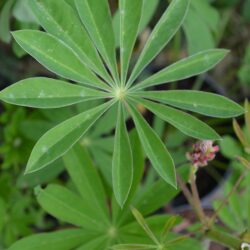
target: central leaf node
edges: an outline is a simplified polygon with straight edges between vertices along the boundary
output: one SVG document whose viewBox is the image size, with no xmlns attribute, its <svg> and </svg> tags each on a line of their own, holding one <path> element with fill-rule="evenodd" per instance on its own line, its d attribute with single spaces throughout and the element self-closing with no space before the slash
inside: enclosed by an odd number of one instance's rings
<svg viewBox="0 0 250 250">
<path fill-rule="evenodd" d="M 111 238 L 115 238 L 117 235 L 117 229 L 113 226 L 109 228 L 108 232 L 108 236 Z"/>
<path fill-rule="evenodd" d="M 123 87 L 117 87 L 114 92 L 114 95 L 116 99 L 121 101 L 125 99 L 126 93 L 126 89 Z"/>
</svg>

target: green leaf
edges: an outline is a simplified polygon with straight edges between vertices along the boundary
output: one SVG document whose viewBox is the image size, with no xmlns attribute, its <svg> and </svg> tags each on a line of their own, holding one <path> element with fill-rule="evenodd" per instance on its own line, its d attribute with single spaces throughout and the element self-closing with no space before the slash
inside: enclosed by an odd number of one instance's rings
<svg viewBox="0 0 250 250">
<path fill-rule="evenodd" d="M 7 214 L 6 211 L 7 213 L 6 209 L 6 205 L 3 199 L 0 197 L 0 232 L 1 234 L 2 230 L 4 227 L 6 223 L 6 216 Z"/>
<path fill-rule="evenodd" d="M 92 240 L 76 249 L 77 250 L 94 250 L 107 249 L 106 247 L 108 240 L 109 242 L 109 237 L 108 239 L 107 235 L 103 235 L 105 236 L 97 237 L 93 240 Z"/>
<path fill-rule="evenodd" d="M 116 121 L 117 121 L 117 111 L 118 105 L 116 104 L 111 107 L 96 124 L 93 128 L 91 132 L 91 135 L 94 137 L 99 138 L 104 134 L 110 134 L 110 132 L 114 129 Z M 112 147 L 112 151 L 113 153 L 113 149 Z"/>
<path fill-rule="evenodd" d="M 36 0 L 29 0 L 29 3 L 33 12 L 41 25 L 46 31 L 59 39 L 63 41 L 70 47 L 71 47 L 85 66 L 90 68 L 102 77 L 110 81 L 110 77 L 105 68 L 88 34 L 84 28 L 80 20 L 77 16 L 74 10 L 67 3 L 63 1 L 52 0 L 42 0 L 44 1 Z"/>
<path fill-rule="evenodd" d="M 136 39 L 140 22 L 142 12 L 143 0 L 119 0 L 120 22 L 120 49 L 121 71 L 121 80 L 122 84 L 125 84 L 129 65 L 130 58 L 131 56 Z"/>
<path fill-rule="evenodd" d="M 114 78 L 118 81 L 118 74 L 116 65 L 115 42 L 114 34 L 112 25 L 112 21 L 109 6 L 107 0 L 74 0 L 80 17 L 89 34 L 110 70 Z"/>
<path fill-rule="evenodd" d="M 7 0 L 9 1 L 5 1 L 5 3 L 2 9 L 1 8 L 0 17 L 0 40 L 1 40 L 6 43 L 9 43 L 11 40 L 10 27 L 10 23 L 11 11 L 16 0 Z"/>
<path fill-rule="evenodd" d="M 144 0 L 143 5 L 143 7 L 141 19 L 139 28 L 139 32 L 141 32 L 145 29 L 155 13 L 159 4 L 160 0 L 158 0 L 152 1 Z"/>
<path fill-rule="evenodd" d="M 236 158 L 236 157 L 243 156 L 243 151 L 241 146 L 239 142 L 234 138 L 231 136 L 227 135 L 225 136 L 224 136 L 220 142 L 220 151 L 222 154 L 224 156 L 232 160 Z"/>
<path fill-rule="evenodd" d="M 144 156 L 142 146 L 137 132 L 136 129 L 135 129 L 130 132 L 130 141 L 133 158 L 133 164 L 134 168 L 133 173 L 133 181 L 128 199 L 128 203 L 134 196 L 139 186 L 143 175 L 144 169 Z"/>
<path fill-rule="evenodd" d="M 203 20 L 200 18 L 199 13 L 194 10 L 191 7 L 186 18 L 183 26 L 187 42 L 187 47 L 189 56 L 190 55 L 192 55 L 198 52 L 209 49 L 213 49 L 215 46 L 215 39 L 212 32 Z M 200 35 L 202 32 L 202 36 Z"/>
<path fill-rule="evenodd" d="M 129 85 L 132 84 L 137 77 L 141 72 L 155 57 L 167 44 L 175 34 L 180 27 L 184 19 L 187 12 L 190 0 L 173 0 L 167 9 L 154 29 L 151 34 L 138 60 L 129 80 Z"/>
<path fill-rule="evenodd" d="M 143 147 L 146 154 L 150 160 L 153 166 L 160 176 L 168 183 L 176 187 L 176 179 L 174 163 L 170 155 L 165 146 L 154 130 L 152 129 L 133 105 L 129 105 L 129 109 L 131 113 L 133 119 L 139 136 Z"/>
<path fill-rule="evenodd" d="M 178 108 L 198 113 L 208 116 L 222 118 L 229 118 L 238 116 L 244 113 L 245 111 L 241 106 L 227 98 L 223 96 L 211 93 L 201 91 L 183 90 L 172 90 L 168 91 L 155 91 L 139 92 L 139 96 L 147 98 L 167 104 Z"/>
<path fill-rule="evenodd" d="M 165 83 L 172 82 L 185 79 L 206 72 L 212 68 L 224 58 L 228 53 L 228 51 L 223 49 L 213 49 L 209 50 L 203 51 L 191 56 L 181 60 L 171 65 L 150 77 L 135 86 L 135 89 L 140 89 Z"/>
<path fill-rule="evenodd" d="M 120 104 L 118 109 L 117 122 L 115 137 L 114 151 L 113 156 L 112 168 L 112 172 L 113 188 L 116 199 L 120 206 L 122 207 L 127 200 L 132 183 L 133 179 L 133 160 L 131 148 L 128 134 L 125 121 L 124 114 L 123 106 Z"/>
<path fill-rule="evenodd" d="M 166 242 L 167 238 L 167 236 L 168 236 L 171 229 L 176 225 L 176 221 L 178 217 L 174 216 L 173 216 L 169 218 L 166 223 L 162 232 L 161 236 L 161 240 L 162 242 Z"/>
<path fill-rule="evenodd" d="M 204 140 L 216 140 L 220 139 L 220 136 L 209 126 L 205 123 L 194 117 L 186 113 L 167 106 L 148 101 L 147 100 L 139 99 L 138 101 L 143 104 L 143 105 L 157 116 L 169 123 L 178 129 L 185 134 L 194 138 Z"/>
<path fill-rule="evenodd" d="M 133 202 L 133 205 L 137 207 L 140 212 L 145 216 L 152 213 L 157 210 L 164 206 L 164 204 L 168 204 L 171 200 L 179 194 L 180 190 L 181 189 L 176 189 L 161 179 L 144 188 L 142 192 L 139 193 Z M 183 180 L 187 181 L 189 177 L 190 164 L 185 166 L 177 168 L 179 174 Z M 156 192 L 158 194 L 156 199 L 155 200 L 155 196 Z"/>
<path fill-rule="evenodd" d="M 97 147 L 90 148 L 92 154 L 100 171 L 102 176 L 109 187 L 112 187 L 112 154 L 108 153 Z"/>
<path fill-rule="evenodd" d="M 95 122 L 110 106 L 112 103 L 112 101 L 82 113 L 67 120 L 58 125 L 50 130 L 44 135 L 41 138 L 34 147 L 28 162 L 26 169 L 26 173 L 29 173 L 37 171 L 50 163 L 54 161 L 67 152 L 84 134 Z"/>
<path fill-rule="evenodd" d="M 17 31 L 12 33 L 15 39 L 22 48 L 33 57 L 40 63 L 51 71 L 57 74 L 62 77 L 78 82 L 103 89 L 107 89 L 108 86 L 102 82 L 85 66 L 71 49 L 64 43 L 60 40 L 44 32 L 39 31 L 25 30 Z"/>
<path fill-rule="evenodd" d="M 94 166 L 89 154 L 82 146 L 76 145 L 63 157 L 66 168 L 70 176 L 82 198 L 84 202 L 90 206 L 97 214 L 101 214 L 104 221 L 109 219 L 109 214 L 108 209 L 106 203 L 106 197 L 103 185 L 97 171 Z"/>
<path fill-rule="evenodd" d="M 149 237 L 150 237 L 153 242 L 155 242 L 156 245 L 159 245 L 159 241 L 158 240 L 155 236 L 154 234 L 149 227 L 146 221 L 142 215 L 137 209 L 133 208 L 131 208 L 131 210 L 133 214 L 140 226 L 141 226 L 148 236 Z"/>
<path fill-rule="evenodd" d="M 159 4 L 159 0 L 152 1 L 144 0 L 143 1 L 142 12 L 139 27 L 138 33 L 140 33 L 143 31 L 150 21 L 156 10 Z M 116 46 L 118 47 L 120 44 L 120 13 L 119 8 L 115 14 L 114 13 L 113 20 L 113 26 L 115 34 Z"/>
<path fill-rule="evenodd" d="M 8 103 L 23 106 L 38 108 L 56 108 L 68 106 L 74 104 L 81 102 L 105 97 L 105 93 L 100 91 L 81 86 L 70 84 L 66 82 L 49 78 L 39 77 L 22 80 L 0 92 L 0 99 Z"/>
<path fill-rule="evenodd" d="M 55 232 L 49 233 L 43 233 L 35 235 L 30 236 L 22 239 L 10 246 L 9 250 L 34 250 L 34 249 L 38 250 L 51 249 L 51 246 L 53 246 L 53 250 L 66 250 L 73 249 L 78 246 L 83 242 L 91 237 L 91 235 L 86 232 L 86 231 L 78 229 L 66 229 L 68 230 L 63 230 Z"/>
<path fill-rule="evenodd" d="M 141 179 L 143 175 L 144 169 L 144 156 L 142 146 L 137 132 L 134 128 L 130 133 L 130 141 L 133 159 L 133 180 L 130 192 L 127 200 L 122 210 L 118 204 L 117 203 L 113 196 L 112 199 L 112 217 L 113 221 L 116 225 L 120 225 L 122 222 L 122 218 L 123 218 L 122 214 L 126 211 L 130 214 L 131 214 L 129 209 L 127 208 L 131 205 L 131 201 L 134 197 L 139 187 Z"/>
<path fill-rule="evenodd" d="M 164 214 L 161 215 L 157 214 L 159 215 L 155 215 L 145 218 L 145 220 L 147 224 L 154 233 L 155 235 L 160 236 L 162 231 L 162 227 L 163 229 L 165 225 L 167 220 L 168 220 L 173 216 Z M 140 236 L 144 236 L 145 234 L 144 230 L 141 227 L 138 223 L 138 222 L 134 220 L 134 217 L 133 220 L 130 222 L 121 227 L 120 231 L 120 235 L 124 235 L 128 234 Z M 176 216 L 176 221 L 174 226 L 175 226 L 181 223 L 181 221 L 182 221 L 180 217 Z"/>
<path fill-rule="evenodd" d="M 23 175 L 23 173 L 21 173 L 21 174 L 17 180 L 16 185 L 17 187 L 21 189 L 26 188 L 31 188 L 35 187 L 39 185 L 46 184 L 55 180 L 64 170 L 64 165 L 61 159 L 59 159 L 54 162 L 50 164 L 41 170 L 40 171 L 29 174 Z"/>
<path fill-rule="evenodd" d="M 90 206 L 86 203 L 78 196 L 71 191 L 64 187 L 55 184 L 51 184 L 44 189 L 38 188 L 36 189 L 37 197 L 38 202 L 45 211 L 54 216 L 61 221 L 69 223 L 74 225 L 79 226 L 92 231 L 93 232 L 101 232 L 107 225 L 101 219 L 100 215 L 95 213 Z"/>
<path fill-rule="evenodd" d="M 17 0 L 15 5 L 13 9 L 13 14 L 12 12 L 13 17 L 22 23 L 25 23 L 20 25 L 22 26 L 28 24 L 37 24 L 37 21 L 32 12 L 29 5 L 28 0 Z"/>
<path fill-rule="evenodd" d="M 157 249 L 157 246 L 144 244 L 119 244 L 121 245 L 116 245 L 111 248 L 113 250 L 148 250 Z"/>
</svg>

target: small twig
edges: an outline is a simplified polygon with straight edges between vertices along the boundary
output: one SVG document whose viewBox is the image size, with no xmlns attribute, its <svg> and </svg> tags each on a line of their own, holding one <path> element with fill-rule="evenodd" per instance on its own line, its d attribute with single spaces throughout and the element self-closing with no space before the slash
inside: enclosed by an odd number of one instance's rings
<svg viewBox="0 0 250 250">
<path fill-rule="evenodd" d="M 190 176 L 190 181 L 192 193 L 193 195 L 193 199 L 198 215 L 200 219 L 200 220 L 204 226 L 207 224 L 206 220 L 206 216 L 202 207 L 201 202 L 198 191 L 195 178 L 195 175 L 192 170 Z"/>
<path fill-rule="evenodd" d="M 188 202 L 192 207 L 194 206 L 193 203 L 193 198 L 191 193 L 184 182 L 183 181 L 179 175 L 177 175 L 177 181 L 184 195 Z"/>
</svg>

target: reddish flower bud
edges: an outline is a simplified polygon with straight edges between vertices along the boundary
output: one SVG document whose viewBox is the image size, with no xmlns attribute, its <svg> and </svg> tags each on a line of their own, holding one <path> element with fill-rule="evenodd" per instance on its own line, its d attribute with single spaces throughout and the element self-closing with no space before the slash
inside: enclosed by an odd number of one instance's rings
<svg viewBox="0 0 250 250">
<path fill-rule="evenodd" d="M 187 153 L 186 156 L 188 160 L 192 162 L 193 166 L 198 167 L 202 167 L 207 166 L 209 161 L 211 161 L 215 158 L 216 154 L 219 150 L 219 146 L 213 146 L 213 141 L 209 140 L 205 141 L 200 141 L 194 144 L 192 148 L 192 151 Z"/>
</svg>

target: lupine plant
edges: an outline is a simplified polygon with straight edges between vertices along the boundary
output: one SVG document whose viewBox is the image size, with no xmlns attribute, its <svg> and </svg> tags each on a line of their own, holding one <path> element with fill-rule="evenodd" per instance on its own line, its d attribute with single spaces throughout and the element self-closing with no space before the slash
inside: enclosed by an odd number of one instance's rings
<svg viewBox="0 0 250 250">
<path fill-rule="evenodd" d="M 59 108 L 91 100 L 102 99 L 102 104 L 68 119 L 47 132 L 37 143 L 32 152 L 27 165 L 26 173 L 30 173 L 40 170 L 66 153 L 106 111 L 115 106 L 117 110 L 117 116 L 112 171 L 113 189 L 117 200 L 121 207 L 126 201 L 132 185 L 134 168 L 130 143 L 124 117 L 128 113 L 132 118 L 146 154 L 158 174 L 168 183 L 176 188 L 176 176 L 174 163 L 171 156 L 159 137 L 141 115 L 137 108 L 139 103 L 150 111 L 186 134 L 197 139 L 219 140 L 220 136 L 210 127 L 193 116 L 178 109 L 181 109 L 219 118 L 227 118 L 237 116 L 244 112 L 240 106 L 224 97 L 210 93 L 186 90 L 153 91 L 151 87 L 188 78 L 208 71 L 225 57 L 228 51 L 223 49 L 216 49 L 203 51 L 168 66 L 157 73 L 145 79 L 139 77 L 148 64 L 156 57 L 172 38 L 183 23 L 189 7 L 190 0 L 173 0 L 154 28 L 138 58 L 135 65 L 131 65 L 130 60 L 137 36 L 140 23 L 143 4 L 143 0 L 133 1 L 119 0 L 120 19 L 119 52 L 117 56 L 110 9 L 107 0 L 66 1 L 44 0 L 31 0 L 29 3 L 35 16 L 45 31 L 22 30 L 11 33 L 22 48 L 48 69 L 58 75 L 61 79 L 38 77 L 23 80 L 4 90 L 0 93 L 1 100 L 12 104 L 38 108 Z"/>
</svg>

